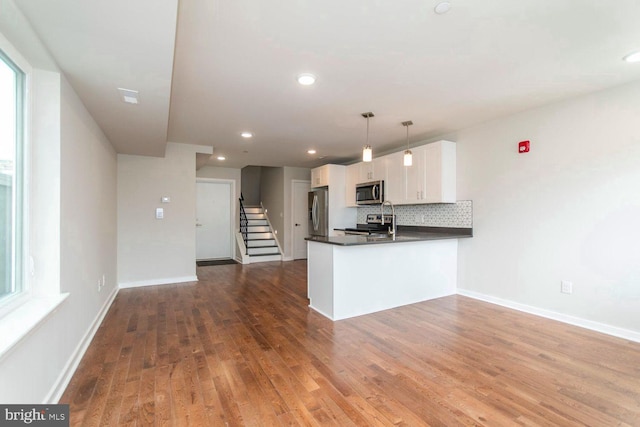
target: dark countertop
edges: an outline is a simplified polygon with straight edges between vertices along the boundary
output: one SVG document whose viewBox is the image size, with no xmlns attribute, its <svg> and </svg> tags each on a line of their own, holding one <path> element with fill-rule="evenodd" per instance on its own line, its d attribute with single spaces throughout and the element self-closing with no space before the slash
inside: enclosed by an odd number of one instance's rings
<svg viewBox="0 0 640 427">
<path fill-rule="evenodd" d="M 472 237 L 472 228 L 422 227 L 398 226 L 395 238 L 384 236 L 351 235 L 326 237 L 312 236 L 305 238 L 308 241 L 331 244 L 342 246 L 350 246 L 411 242 L 449 239 L 468 238 Z"/>
</svg>

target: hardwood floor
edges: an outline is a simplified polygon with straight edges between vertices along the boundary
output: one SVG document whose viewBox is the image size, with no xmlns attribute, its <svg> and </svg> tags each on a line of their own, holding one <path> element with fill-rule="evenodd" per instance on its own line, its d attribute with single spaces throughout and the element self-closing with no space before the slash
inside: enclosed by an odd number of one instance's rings
<svg viewBox="0 0 640 427">
<path fill-rule="evenodd" d="M 459 296 L 448 297 L 334 323 L 307 308 L 305 261 L 198 267 L 199 282 L 121 290 L 60 402 L 70 404 L 71 425 L 159 425 L 192 426 L 361 425 L 453 426 L 464 425 L 640 426 L 640 345 L 578 328 Z"/>
</svg>

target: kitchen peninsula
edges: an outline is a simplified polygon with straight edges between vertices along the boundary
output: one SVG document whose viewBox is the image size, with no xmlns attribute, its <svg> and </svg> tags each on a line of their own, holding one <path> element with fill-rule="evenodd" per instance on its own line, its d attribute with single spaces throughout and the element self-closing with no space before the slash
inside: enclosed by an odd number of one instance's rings
<svg viewBox="0 0 640 427">
<path fill-rule="evenodd" d="M 355 235 L 326 237 L 308 237 L 308 296 L 310 300 L 310 307 L 332 320 L 339 320 L 449 295 L 455 294 L 457 275 L 457 252 L 458 238 L 472 237 L 472 230 L 468 228 L 457 229 L 433 227 L 428 229 L 421 227 L 419 231 L 408 231 L 411 227 L 402 227 L 394 238 L 389 236 L 376 237 Z"/>
</svg>

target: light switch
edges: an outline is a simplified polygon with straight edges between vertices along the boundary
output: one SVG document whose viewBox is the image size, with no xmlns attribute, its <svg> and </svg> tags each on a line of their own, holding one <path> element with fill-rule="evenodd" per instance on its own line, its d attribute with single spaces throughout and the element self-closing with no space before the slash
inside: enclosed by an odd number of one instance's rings
<svg viewBox="0 0 640 427">
<path fill-rule="evenodd" d="M 156 208 L 156 219 L 163 219 L 164 217 L 164 209 L 162 208 Z"/>
</svg>

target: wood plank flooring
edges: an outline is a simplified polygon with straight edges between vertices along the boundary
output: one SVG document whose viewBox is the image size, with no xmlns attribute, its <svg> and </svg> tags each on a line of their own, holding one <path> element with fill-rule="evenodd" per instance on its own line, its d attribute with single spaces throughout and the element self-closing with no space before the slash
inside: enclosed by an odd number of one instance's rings
<svg viewBox="0 0 640 427">
<path fill-rule="evenodd" d="M 199 282 L 121 290 L 70 383 L 60 402 L 70 404 L 72 426 L 166 425 L 171 426 L 271 426 L 286 425 L 385 426 L 389 425 L 476 426 L 640 426 L 640 345 L 578 328 L 459 296 L 448 297 L 334 323 L 309 309 L 306 297 L 306 262 L 296 262 L 198 267 Z"/>
</svg>

